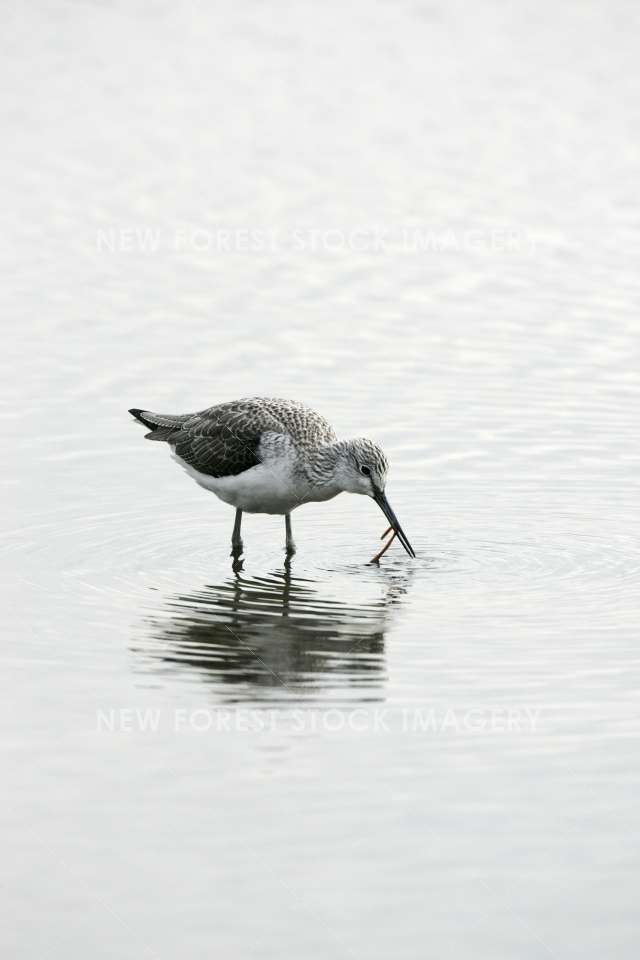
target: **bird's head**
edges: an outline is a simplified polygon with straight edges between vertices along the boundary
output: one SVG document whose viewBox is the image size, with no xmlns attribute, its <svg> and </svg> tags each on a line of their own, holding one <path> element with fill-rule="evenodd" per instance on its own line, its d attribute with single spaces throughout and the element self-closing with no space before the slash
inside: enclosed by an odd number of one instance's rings
<svg viewBox="0 0 640 960">
<path fill-rule="evenodd" d="M 336 474 L 342 488 L 346 492 L 374 496 L 374 491 L 384 491 L 389 467 L 387 459 L 381 448 L 371 440 L 364 438 L 358 438 L 348 441 L 343 445 L 337 465 Z"/>
<path fill-rule="evenodd" d="M 341 454 L 336 465 L 335 476 L 342 490 L 347 492 L 371 496 L 382 510 L 391 526 L 396 532 L 405 550 L 410 556 L 415 557 L 415 553 L 386 498 L 385 490 L 389 466 L 387 458 L 381 448 L 371 440 L 364 438 L 357 438 L 341 444 Z"/>
</svg>

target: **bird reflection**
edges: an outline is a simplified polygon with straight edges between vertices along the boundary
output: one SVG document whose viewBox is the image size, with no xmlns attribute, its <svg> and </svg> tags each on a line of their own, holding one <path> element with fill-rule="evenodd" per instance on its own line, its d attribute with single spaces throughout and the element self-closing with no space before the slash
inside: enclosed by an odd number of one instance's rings
<svg viewBox="0 0 640 960">
<path fill-rule="evenodd" d="M 190 595 L 177 594 L 165 600 L 161 609 L 145 620 L 150 643 L 140 650 L 147 668 L 173 671 L 186 669 L 199 674 L 200 678 L 226 688 L 225 699 L 266 698 L 305 699 L 330 688 L 337 698 L 379 700 L 385 672 L 384 635 L 394 606 L 398 603 L 408 587 L 406 576 L 373 575 L 370 585 L 377 596 L 368 603 L 348 603 L 333 595 L 323 595 L 316 581 L 292 575 L 289 566 L 262 577 L 248 577 L 239 573 L 218 584 L 205 586 Z"/>
</svg>

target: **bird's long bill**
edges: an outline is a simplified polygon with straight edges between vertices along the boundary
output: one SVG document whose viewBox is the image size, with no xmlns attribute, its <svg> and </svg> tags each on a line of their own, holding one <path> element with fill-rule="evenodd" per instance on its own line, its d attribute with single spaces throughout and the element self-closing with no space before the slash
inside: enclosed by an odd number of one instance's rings
<svg viewBox="0 0 640 960">
<path fill-rule="evenodd" d="M 384 493 L 380 491 L 374 494 L 374 499 L 381 509 L 391 526 L 395 531 L 402 545 L 409 556 L 415 558 L 416 554 L 401 527 L 399 522 Z"/>
</svg>

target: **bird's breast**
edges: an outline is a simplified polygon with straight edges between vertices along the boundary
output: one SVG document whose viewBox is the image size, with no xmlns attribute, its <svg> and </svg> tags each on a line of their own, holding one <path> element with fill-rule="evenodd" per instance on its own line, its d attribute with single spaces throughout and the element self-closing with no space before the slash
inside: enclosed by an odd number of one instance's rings
<svg viewBox="0 0 640 960">
<path fill-rule="evenodd" d="M 328 499 L 328 497 L 314 495 L 315 489 L 310 485 L 308 480 L 295 469 L 295 465 L 289 460 L 282 459 L 263 462 L 237 475 L 217 478 L 198 471 L 193 467 L 173 452 L 174 458 L 200 486 L 214 493 L 223 501 L 248 513 L 287 514 L 306 501 Z"/>
</svg>

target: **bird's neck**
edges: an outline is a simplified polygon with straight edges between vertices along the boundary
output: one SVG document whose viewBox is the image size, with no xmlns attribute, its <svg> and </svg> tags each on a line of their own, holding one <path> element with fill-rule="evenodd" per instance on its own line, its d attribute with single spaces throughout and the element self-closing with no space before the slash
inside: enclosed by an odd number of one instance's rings
<svg viewBox="0 0 640 960">
<path fill-rule="evenodd" d="M 306 475 L 314 485 L 325 485 L 331 488 L 335 487 L 335 494 L 342 490 L 337 477 L 337 467 L 340 461 L 345 455 L 347 448 L 347 441 L 340 440 L 332 443 L 323 445 L 315 449 L 309 456 L 305 466 Z"/>
</svg>

